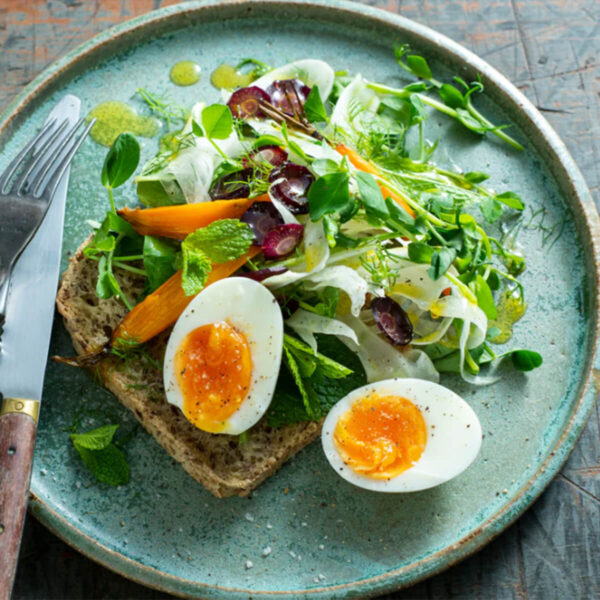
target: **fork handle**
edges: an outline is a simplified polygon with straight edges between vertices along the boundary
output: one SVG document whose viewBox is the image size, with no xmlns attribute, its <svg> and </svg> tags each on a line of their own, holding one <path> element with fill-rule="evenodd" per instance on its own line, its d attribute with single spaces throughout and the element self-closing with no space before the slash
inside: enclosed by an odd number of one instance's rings
<svg viewBox="0 0 600 600">
<path fill-rule="evenodd" d="M 4 398 L 0 413 L 0 600 L 9 600 L 15 575 L 21 538 L 28 498 L 28 494 L 34 450 L 39 402 L 31 400 L 12 398 Z"/>
</svg>

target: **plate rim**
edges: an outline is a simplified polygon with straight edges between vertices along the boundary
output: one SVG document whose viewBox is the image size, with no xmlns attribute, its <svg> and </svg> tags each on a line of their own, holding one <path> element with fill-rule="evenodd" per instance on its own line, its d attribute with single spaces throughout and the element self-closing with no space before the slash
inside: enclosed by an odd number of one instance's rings
<svg viewBox="0 0 600 600">
<path fill-rule="evenodd" d="M 370 19 L 382 25 L 393 26 L 427 40 L 478 72 L 491 81 L 502 96 L 515 106 L 539 134 L 539 139 L 531 142 L 541 154 L 540 144 L 549 155 L 543 158 L 555 181 L 561 173 L 567 179 L 560 182 L 561 195 L 572 195 L 571 207 L 580 206 L 582 221 L 578 225 L 579 235 L 586 234 L 592 251 L 586 273 L 594 292 L 590 300 L 590 321 L 593 325 L 593 333 L 589 339 L 585 365 L 581 373 L 577 400 L 559 438 L 538 469 L 511 497 L 509 501 L 477 528 L 454 543 L 411 564 L 376 576 L 342 584 L 298 590 L 271 591 L 225 587 L 182 578 L 145 565 L 109 548 L 88 536 L 56 511 L 32 490 L 30 508 L 32 514 L 59 537 L 89 558 L 126 577 L 147 586 L 174 594 L 195 597 L 210 591 L 214 597 L 278 596 L 283 597 L 327 597 L 340 591 L 365 597 L 412 585 L 446 569 L 482 548 L 511 524 L 537 499 L 566 461 L 582 431 L 600 390 L 600 361 L 598 348 L 599 328 L 598 311 L 600 280 L 600 219 L 585 180 L 562 140 L 529 100 L 500 72 L 465 47 L 426 26 L 394 13 L 346 0 L 262 0 L 262 6 L 311 5 L 325 12 L 340 12 Z M 114 44 L 127 36 L 161 22 L 169 29 L 169 21 L 187 13 L 202 18 L 202 11 L 226 7 L 251 10 L 256 4 L 251 0 L 195 0 L 191 2 L 161 8 L 116 25 L 82 43 L 47 67 L 12 100 L 0 116 L 0 136 L 12 137 L 11 128 L 16 117 L 51 89 L 88 57 L 92 57 L 106 45 Z"/>
</svg>

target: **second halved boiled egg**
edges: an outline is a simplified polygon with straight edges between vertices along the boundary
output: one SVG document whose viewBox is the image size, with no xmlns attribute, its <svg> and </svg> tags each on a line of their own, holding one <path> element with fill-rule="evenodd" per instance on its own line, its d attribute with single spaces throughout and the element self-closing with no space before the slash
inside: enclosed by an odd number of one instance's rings
<svg viewBox="0 0 600 600">
<path fill-rule="evenodd" d="M 440 385 L 425 380 L 409 379 L 389 379 L 358 388 L 339 401 L 329 413 L 323 425 L 322 441 L 325 454 L 332 467 L 344 478 L 357 486 L 376 491 L 391 492 L 407 492 L 423 490 L 445 482 L 459 474 L 471 464 L 479 452 L 482 436 L 479 420 L 469 405 L 456 394 Z"/>
<path fill-rule="evenodd" d="M 164 363 L 164 385 L 168 402 L 179 407 L 190 422 L 200 429 L 214 433 L 240 434 L 250 428 L 263 416 L 271 401 L 280 368 L 283 337 L 283 322 L 280 308 L 271 292 L 259 283 L 246 278 L 232 277 L 213 283 L 198 294 L 178 319 L 167 345 Z"/>
</svg>

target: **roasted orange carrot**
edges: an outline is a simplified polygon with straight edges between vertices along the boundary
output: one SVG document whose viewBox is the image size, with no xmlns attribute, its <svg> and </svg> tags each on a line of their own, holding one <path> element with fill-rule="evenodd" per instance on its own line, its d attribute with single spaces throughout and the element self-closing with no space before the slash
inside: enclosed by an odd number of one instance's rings
<svg viewBox="0 0 600 600">
<path fill-rule="evenodd" d="M 376 166 L 363 158 L 354 150 L 340 143 L 336 145 L 337 152 L 347 157 L 351 164 L 359 170 L 377 176 L 381 175 Z M 403 197 L 399 194 L 391 190 L 384 185 L 378 182 L 378 185 L 384 197 L 390 197 L 412 216 L 414 217 L 415 213 Z"/>
<path fill-rule="evenodd" d="M 185 295 L 181 286 L 182 272 L 178 270 L 174 275 L 148 296 L 129 313 L 114 331 L 111 340 L 111 344 L 118 346 L 120 340 L 131 340 L 137 343 L 142 343 L 150 339 L 174 323 L 194 297 Z M 207 286 L 232 274 L 237 270 L 250 258 L 254 257 L 260 252 L 260 248 L 252 246 L 248 252 L 240 258 L 224 263 L 214 264 L 208 278 L 206 285 Z"/>
<path fill-rule="evenodd" d="M 216 200 L 216 201 L 141 209 L 133 209 L 125 208 L 118 211 L 119 215 L 130 223 L 139 234 L 146 235 L 152 235 L 180 239 L 185 238 L 188 234 L 217 220 L 227 218 L 239 218 L 256 201 L 269 201 L 269 196 L 265 194 L 252 199 L 245 198 L 230 200 Z"/>
</svg>

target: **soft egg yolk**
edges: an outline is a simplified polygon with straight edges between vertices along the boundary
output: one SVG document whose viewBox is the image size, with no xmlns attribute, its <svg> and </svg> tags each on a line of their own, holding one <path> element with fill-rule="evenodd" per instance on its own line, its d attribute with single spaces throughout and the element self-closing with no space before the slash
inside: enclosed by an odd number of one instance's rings
<svg viewBox="0 0 600 600">
<path fill-rule="evenodd" d="M 202 430 L 215 433 L 223 430 L 227 421 L 238 409 L 247 396 L 252 376 L 252 361 L 250 347 L 246 337 L 227 322 L 223 321 L 201 326 L 188 333 L 177 350 L 175 358 L 175 371 L 178 384 L 183 396 L 183 411 L 189 421 Z"/>
<path fill-rule="evenodd" d="M 398 396 L 380 396 L 373 394 L 359 399 L 339 418 L 333 434 L 335 445 L 344 463 L 359 474 L 376 479 L 390 479 L 410 468 L 419 460 L 425 448 L 427 437 L 426 424 L 419 408 L 406 398 Z"/>
</svg>

